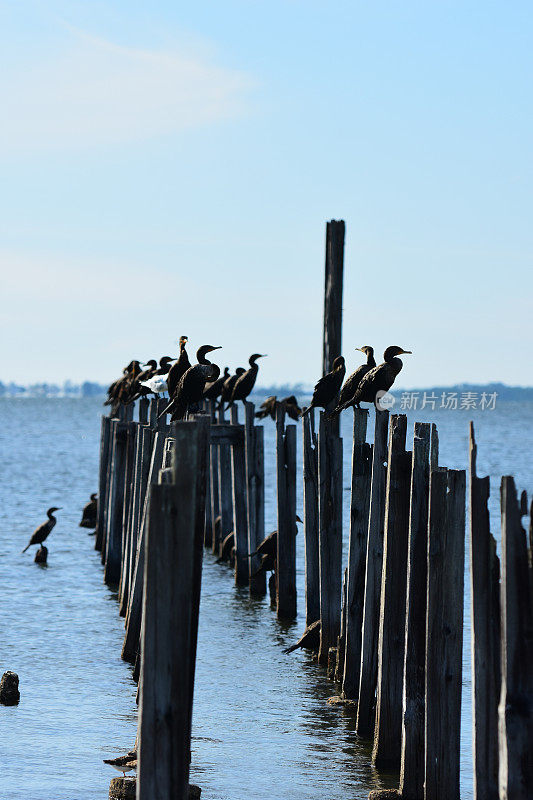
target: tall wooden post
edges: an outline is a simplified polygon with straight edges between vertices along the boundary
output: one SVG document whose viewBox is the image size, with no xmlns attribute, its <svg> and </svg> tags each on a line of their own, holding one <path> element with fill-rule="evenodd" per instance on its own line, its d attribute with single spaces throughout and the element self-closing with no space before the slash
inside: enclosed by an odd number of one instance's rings
<svg viewBox="0 0 533 800">
<path fill-rule="evenodd" d="M 264 427 L 254 425 L 254 404 L 250 402 L 245 402 L 245 444 L 247 491 L 248 539 L 248 553 L 253 553 L 264 538 Z M 254 575 L 259 568 L 260 560 L 258 556 L 254 556 L 250 559 L 249 570 L 249 583 L 251 595 L 266 595 L 266 574 L 264 570 Z"/>
<path fill-rule="evenodd" d="M 285 426 L 285 409 L 279 404 L 276 414 L 276 449 L 277 471 L 277 517 L 278 525 L 276 571 L 276 602 L 278 619 L 295 619 L 297 611 L 296 582 L 296 467 L 296 425 Z"/>
<path fill-rule="evenodd" d="M 470 422 L 469 514 L 472 621 L 472 674 L 473 728 L 474 800 L 498 800 L 498 706 L 501 680 L 500 661 L 499 562 L 496 554 L 496 543 L 490 532 L 488 501 L 490 493 L 490 477 L 477 477 L 476 470 L 477 451 L 473 423 Z"/>
<path fill-rule="evenodd" d="M 243 586 L 249 584 L 248 531 L 246 492 L 247 488 L 244 437 L 244 433 L 241 426 L 241 435 L 238 442 L 231 445 L 232 493 L 234 534 L 235 538 L 235 585 Z M 233 415 L 232 424 L 237 415 Z"/>
<path fill-rule="evenodd" d="M 306 601 L 306 627 L 320 619 L 320 590 L 319 567 L 318 514 L 318 445 L 314 431 L 314 410 L 302 418 L 303 442 L 303 491 L 304 513 L 305 561 Z"/>
<path fill-rule="evenodd" d="M 334 359 L 341 355 L 342 345 L 342 308 L 343 286 L 345 221 L 332 220 L 327 223 L 326 234 L 325 283 L 324 310 L 323 375 L 332 370 Z"/>
<path fill-rule="evenodd" d="M 460 800 L 460 744 L 464 584 L 465 494 L 465 471 L 439 470 L 431 472 L 429 513 L 426 667 L 426 703 L 425 800 Z"/>
<path fill-rule="evenodd" d="M 354 408 L 354 417 L 352 463 L 351 504 L 348 573 L 347 582 L 346 639 L 343 684 L 343 696 L 349 699 L 356 699 L 358 695 L 360 675 L 361 653 L 361 638 L 364 602 L 364 591 L 367 545 L 372 455 L 372 446 L 366 442 L 368 411 Z"/>
<path fill-rule="evenodd" d="M 381 574 L 382 570 L 386 475 L 387 443 L 389 412 L 376 410 L 374 442 L 372 461 L 372 473 L 365 577 L 365 591 L 363 615 L 361 654 L 361 666 L 356 727 L 360 736 L 369 736 L 371 732 L 377 675 L 377 650 L 379 627 L 379 609 L 381 590 Z"/>
<path fill-rule="evenodd" d="M 128 422 L 116 422 L 116 428 L 113 452 L 111 485 L 110 490 L 108 531 L 107 535 L 104 579 L 107 584 L 118 584 L 120 577 L 122 554 L 122 532 L 125 479 Z"/>
<path fill-rule="evenodd" d="M 414 433 L 410 497 L 406 612 L 405 654 L 403 693 L 402 748 L 400 778 L 400 795 L 407 800 L 422 800 L 424 792 L 425 675 L 426 621 L 427 566 L 430 427 L 429 423 L 415 423 Z"/>
<path fill-rule="evenodd" d="M 220 503 L 220 511 L 221 521 L 220 526 L 219 547 L 227 535 L 233 530 L 232 488 L 231 469 L 231 448 L 229 444 L 221 444 L 219 447 L 218 460 Z M 221 401 L 220 405 L 218 423 L 225 423 L 224 405 Z"/>
<path fill-rule="evenodd" d="M 110 456 L 110 417 L 102 415 L 101 422 L 100 455 L 99 468 L 98 502 L 97 507 L 97 523 L 96 530 L 95 549 L 101 551 L 104 541 L 105 509 L 106 487 L 107 482 Z"/>
<path fill-rule="evenodd" d="M 502 564 L 501 598 L 502 670 L 501 693 L 499 708 L 499 778 L 500 798 L 507 800 L 523 800 L 533 797 L 533 623 L 529 586 L 526 533 L 522 528 L 515 484 L 512 477 L 504 476 L 501 484 Z"/>
</svg>

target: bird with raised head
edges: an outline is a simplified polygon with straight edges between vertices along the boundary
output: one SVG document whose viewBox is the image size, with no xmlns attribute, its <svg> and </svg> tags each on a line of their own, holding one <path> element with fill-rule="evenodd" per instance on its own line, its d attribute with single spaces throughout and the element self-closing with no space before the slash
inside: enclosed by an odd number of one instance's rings
<svg viewBox="0 0 533 800">
<path fill-rule="evenodd" d="M 392 386 L 397 376 L 403 367 L 403 363 L 398 356 L 402 354 L 411 354 L 412 351 L 407 351 L 398 346 L 389 346 L 384 353 L 384 362 L 370 370 L 361 380 L 356 390 L 352 399 L 352 403 L 358 407 L 361 402 L 376 403 L 376 399 L 379 399 L 378 392 L 383 393 L 387 392 Z"/>
<path fill-rule="evenodd" d="M 61 510 L 61 507 L 51 507 L 46 512 L 48 520 L 37 527 L 33 533 L 27 546 L 23 549 L 22 553 L 25 553 L 31 545 L 41 544 L 45 541 L 57 522 L 54 512 Z"/>
<path fill-rule="evenodd" d="M 337 356 L 333 362 L 333 369 L 319 380 L 315 386 L 311 402 L 308 408 L 302 412 L 302 416 L 306 415 L 314 408 L 319 407 L 326 408 L 337 396 L 345 376 L 346 369 L 345 364 L 345 359 L 341 356 Z"/>
<path fill-rule="evenodd" d="M 238 367 L 234 374 L 230 374 L 228 378 L 224 381 L 220 395 L 221 399 L 218 408 L 224 408 L 224 403 L 229 402 L 232 394 L 234 385 L 238 378 L 246 372 L 245 368 Z"/>
<path fill-rule="evenodd" d="M 256 381 L 258 373 L 258 366 L 256 362 L 259 358 L 266 357 L 264 354 L 255 353 L 250 356 L 249 361 L 250 368 L 241 374 L 234 383 L 229 402 L 228 407 L 232 405 L 235 401 L 240 400 L 244 401 L 252 391 Z"/>
<path fill-rule="evenodd" d="M 207 383 L 204 388 L 204 397 L 207 399 L 217 399 L 221 394 L 224 383 L 230 376 L 230 372 L 227 366 L 224 369 L 224 373 L 215 380 Z"/>
<path fill-rule="evenodd" d="M 178 358 L 170 368 L 167 377 L 167 382 L 169 397 L 173 397 L 180 379 L 191 365 L 185 348 L 188 341 L 188 336 L 181 336 L 178 343 L 180 350 Z"/>
<path fill-rule="evenodd" d="M 220 349 L 220 346 L 204 345 L 197 350 L 197 363 L 189 368 L 181 378 L 177 386 L 172 401 L 162 414 L 171 413 L 171 421 L 183 419 L 190 407 L 200 402 L 203 398 L 203 393 L 206 383 L 217 379 L 221 369 L 206 358 L 207 353 Z"/>
<path fill-rule="evenodd" d="M 354 404 L 354 396 L 363 377 L 372 369 L 376 366 L 374 355 L 374 349 L 370 346 L 362 346 L 364 347 L 354 349 L 364 353 L 367 357 L 366 363 L 361 365 L 347 378 L 342 387 L 340 394 L 338 403 L 335 409 L 331 412 L 331 416 L 336 415 Z"/>
</svg>

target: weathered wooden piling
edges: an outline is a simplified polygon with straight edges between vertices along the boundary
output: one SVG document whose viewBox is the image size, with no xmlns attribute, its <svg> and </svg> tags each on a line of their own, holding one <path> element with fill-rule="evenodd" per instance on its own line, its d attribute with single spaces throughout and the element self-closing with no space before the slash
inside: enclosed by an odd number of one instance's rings
<svg viewBox="0 0 533 800">
<path fill-rule="evenodd" d="M 459 800 L 460 794 L 459 775 L 460 757 L 464 575 L 465 500 L 465 471 L 439 469 L 431 471 L 428 534 L 427 623 L 425 723 L 426 735 L 425 768 L 425 800 Z"/>
<path fill-rule="evenodd" d="M 303 488 L 305 555 L 305 576 L 306 628 L 320 618 L 320 587 L 319 564 L 318 515 L 318 443 L 314 434 L 314 410 L 312 410 L 302 418 L 303 458 Z"/>
<path fill-rule="evenodd" d="M 338 423 L 338 419 L 332 420 L 327 417 L 327 412 L 321 412 L 318 440 L 319 496 L 319 560 L 320 582 L 320 615 L 321 623 L 320 646 L 318 657 L 320 663 L 327 665 L 329 647 L 336 646 L 340 628 L 342 564 L 342 440 L 335 434 L 335 427 Z"/>
<path fill-rule="evenodd" d="M 359 688 L 361 657 L 361 636 L 363 616 L 365 579 L 372 458 L 372 446 L 366 442 L 368 410 L 354 408 L 352 467 L 350 529 L 347 586 L 346 625 L 346 638 L 343 683 L 343 696 L 348 699 L 357 699 Z"/>
<path fill-rule="evenodd" d="M 381 582 L 385 504 L 387 445 L 389 411 L 375 411 L 375 429 L 372 462 L 371 493 L 370 497 L 367 548 L 365 572 L 365 586 L 361 648 L 361 662 L 356 729 L 360 736 L 369 736 L 373 728 L 372 724 L 377 676 L 377 648 L 379 629 L 379 607 L 381 591 Z"/>
<path fill-rule="evenodd" d="M 224 443 L 219 446 L 218 455 L 218 460 L 219 480 L 218 480 L 220 500 L 220 534 L 219 545 L 224 539 L 233 529 L 233 511 L 232 488 L 231 457 L 231 450 L 230 445 Z M 220 425 L 226 422 L 225 417 L 224 405 L 221 400 L 219 411 L 218 420 Z"/>
<path fill-rule="evenodd" d="M 127 438 L 126 449 L 126 460 L 124 476 L 124 495 L 122 513 L 122 554 L 118 594 L 120 611 L 124 616 L 127 606 L 127 598 L 129 586 L 129 579 L 131 544 L 131 524 L 135 461 L 135 456 L 139 423 L 129 421 L 126 433 Z"/>
<path fill-rule="evenodd" d="M 429 477 L 430 424 L 415 422 L 411 477 L 406 602 L 405 656 L 404 665 L 401 766 L 399 791 L 404 800 L 422 800 L 424 795 L 425 697 L 426 610 Z"/>
<path fill-rule="evenodd" d="M 405 619 L 411 471 L 412 454 L 405 451 L 407 424 L 406 415 L 394 415 L 391 420 L 389 442 L 384 529 L 383 558 L 379 623 L 378 654 L 378 669 L 373 759 L 374 764 L 399 767 L 401 751 L 403 676 L 405 645 Z"/>
<path fill-rule="evenodd" d="M 233 527 L 235 538 L 235 584 L 239 586 L 249 585 L 249 567 L 247 503 L 247 487 L 246 464 L 243 426 L 238 426 L 237 407 L 232 405 L 231 412 L 232 417 L 231 424 L 237 430 L 239 435 L 234 439 L 231 448 L 232 507 Z"/>
<path fill-rule="evenodd" d="M 336 652 L 335 681 L 341 684 L 343 679 L 345 658 L 346 640 L 347 599 L 348 568 L 345 568 L 342 581 L 342 596 L 341 607 L 340 630 L 339 636 L 337 642 Z"/>
<path fill-rule="evenodd" d="M 220 532 L 221 528 L 220 519 L 220 486 L 219 463 L 219 446 L 210 445 L 210 479 L 209 483 L 210 487 L 211 518 L 212 526 L 211 548 L 212 552 L 218 554 L 220 546 Z M 209 400 L 209 412 L 212 426 L 216 423 L 217 419 L 216 410 L 216 400 Z"/>
<path fill-rule="evenodd" d="M 119 421 L 113 421 L 113 427 L 114 431 L 112 457 L 110 475 L 109 501 L 107 527 L 104 579 L 106 583 L 119 585 L 122 557 L 122 533 L 125 480 L 128 430 L 129 422 Z"/>
<path fill-rule="evenodd" d="M 490 477 L 477 477 L 476 469 L 477 449 L 472 421 L 470 429 L 469 510 L 471 594 L 472 612 L 472 673 L 473 729 L 474 793 L 475 800 L 498 800 L 498 708 L 501 678 L 500 669 L 499 561 L 496 555 L 496 542 L 491 534 L 488 504 L 490 492 Z"/>
<path fill-rule="evenodd" d="M 278 524 L 276 570 L 276 602 L 278 619 L 295 619 L 297 612 L 296 572 L 296 425 L 285 426 L 285 409 L 279 404 L 276 413 L 276 453 L 277 475 L 277 520 Z"/>
<path fill-rule="evenodd" d="M 264 427 L 254 425 L 254 418 L 255 405 L 250 402 L 245 402 L 245 423 L 244 427 L 247 489 L 248 551 L 251 555 L 263 540 L 265 535 L 264 510 Z M 250 558 L 249 571 L 249 581 L 250 593 L 254 595 L 266 595 L 266 571 L 262 570 L 256 574 L 260 564 L 260 560 L 256 555 Z"/>
<path fill-rule="evenodd" d="M 98 492 L 97 519 L 95 546 L 96 551 L 101 551 L 104 543 L 105 516 L 106 506 L 106 499 L 110 452 L 110 437 L 111 421 L 108 416 L 102 415 L 101 422 L 100 450 L 99 467 Z"/>
<path fill-rule="evenodd" d="M 194 544 L 198 518 L 204 520 L 205 508 L 199 509 L 197 468 L 202 457 L 201 432 L 193 422 L 185 435 L 176 435 L 174 452 L 177 464 L 187 464 L 187 469 L 174 470 L 174 484 L 152 485 L 150 490 L 149 523 L 146 532 L 146 543 L 141 661 L 141 680 L 139 722 L 139 746 L 137 800 L 166 800 L 170 797 L 186 800 L 188 794 L 190 750 L 190 711 L 193 686 L 191 663 L 192 640 L 195 623 L 193 619 L 197 549 Z"/>
<path fill-rule="evenodd" d="M 324 302 L 324 329 L 323 352 L 323 375 L 332 370 L 334 359 L 342 354 L 342 308 L 343 286 L 345 222 L 341 220 L 332 220 L 327 223 L 326 230 L 325 283 Z"/>
<path fill-rule="evenodd" d="M 515 483 L 511 476 L 503 476 L 501 484 L 501 692 L 499 706 L 499 784 L 500 798 L 511 800 L 524 800 L 533 797 L 533 618 L 529 585 L 526 533 L 522 527 Z"/>
</svg>

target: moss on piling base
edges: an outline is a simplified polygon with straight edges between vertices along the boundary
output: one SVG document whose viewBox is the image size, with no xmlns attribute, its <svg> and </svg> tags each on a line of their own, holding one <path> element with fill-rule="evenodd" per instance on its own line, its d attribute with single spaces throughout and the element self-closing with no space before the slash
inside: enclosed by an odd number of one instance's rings
<svg viewBox="0 0 533 800">
<path fill-rule="evenodd" d="M 397 800 L 402 797 L 401 792 L 397 789 L 381 789 L 377 790 L 373 790 L 369 792 L 368 800 Z"/>
<path fill-rule="evenodd" d="M 136 777 L 115 777 L 110 781 L 109 796 L 109 800 L 135 800 L 136 796 Z"/>
</svg>

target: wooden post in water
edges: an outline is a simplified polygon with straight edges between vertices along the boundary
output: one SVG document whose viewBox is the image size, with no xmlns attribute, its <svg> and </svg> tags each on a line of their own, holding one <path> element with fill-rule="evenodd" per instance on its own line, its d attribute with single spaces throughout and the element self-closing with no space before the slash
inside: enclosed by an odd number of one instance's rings
<svg viewBox="0 0 533 800">
<path fill-rule="evenodd" d="M 354 417 L 352 463 L 351 506 L 348 573 L 347 580 L 346 639 L 343 684 L 343 697 L 357 700 L 359 687 L 361 658 L 361 638 L 363 615 L 366 560 L 372 459 L 372 446 L 366 442 L 368 411 L 354 407 Z"/>
<path fill-rule="evenodd" d="M 231 445 L 232 492 L 233 512 L 233 526 L 235 537 L 235 584 L 239 586 L 249 585 L 249 564 L 247 510 L 246 496 L 247 492 L 246 464 L 244 442 L 244 432 L 241 425 L 241 435 L 236 443 Z M 237 407 L 232 405 L 232 424 L 237 426 Z"/>
<path fill-rule="evenodd" d="M 326 227 L 325 289 L 324 300 L 324 331 L 323 354 L 323 375 L 332 370 L 334 359 L 342 354 L 342 308 L 343 286 L 345 222 L 341 220 L 331 220 Z"/>
<path fill-rule="evenodd" d="M 221 518 L 219 546 L 221 545 L 225 537 L 232 531 L 233 527 L 231 460 L 231 449 L 229 444 L 220 444 L 219 449 L 218 465 L 219 471 L 220 513 Z M 219 412 L 219 423 L 225 422 L 224 404 L 221 401 Z"/>
<path fill-rule="evenodd" d="M 175 484 L 152 485 L 148 527 L 146 532 L 145 583 L 142 633 L 137 800 L 186 800 L 188 793 L 190 750 L 190 711 L 193 683 L 191 657 L 194 621 L 195 561 L 195 536 L 199 510 L 197 467 L 201 458 L 200 430 L 193 422 L 186 436 L 176 437 L 175 450 L 176 463 L 188 466 L 174 472 Z M 203 522 L 205 507 L 200 515 Z"/>
<path fill-rule="evenodd" d="M 254 425 L 254 403 L 245 401 L 245 444 L 247 491 L 248 536 L 248 553 L 253 553 L 264 538 L 265 533 L 264 522 L 264 427 Z M 250 593 L 254 595 L 266 595 L 266 573 L 263 569 L 259 574 L 254 575 L 260 564 L 259 556 L 254 556 L 250 559 L 249 568 L 249 581 Z"/>
<path fill-rule="evenodd" d="M 123 606 L 127 603 L 127 595 L 129 582 L 131 535 L 130 521 L 131 517 L 131 506 L 133 494 L 133 485 L 138 422 L 130 421 L 127 427 L 126 462 L 124 476 L 124 496 L 122 514 L 122 554 L 118 594 L 119 605 L 122 613 Z M 133 414 L 133 403 L 126 408 L 132 408 Z"/>
<path fill-rule="evenodd" d="M 429 476 L 430 423 L 415 423 L 414 433 L 410 496 L 406 613 L 405 653 L 403 691 L 402 747 L 399 791 L 404 800 L 422 800 L 424 795 L 425 695 L 426 610 Z"/>
<path fill-rule="evenodd" d="M 490 532 L 488 501 L 490 493 L 490 477 L 477 477 L 476 468 L 477 449 L 473 423 L 470 422 L 469 518 L 472 621 L 472 674 L 473 728 L 474 800 L 498 800 L 498 707 L 501 679 L 500 656 L 499 561 L 496 554 L 496 543 Z"/>
<path fill-rule="evenodd" d="M 99 467 L 98 501 L 97 506 L 97 520 L 95 544 L 95 549 L 101 552 L 104 542 L 104 537 L 106 489 L 107 484 L 110 455 L 110 435 L 111 421 L 108 416 L 102 415 L 101 422 L 100 454 Z"/>
<path fill-rule="evenodd" d="M 116 423 L 112 463 L 111 468 L 111 477 L 108 530 L 107 534 L 104 579 L 107 584 L 118 584 L 120 577 L 122 554 L 122 532 L 127 443 L 128 422 L 120 421 Z"/>
<path fill-rule="evenodd" d="M 385 502 L 387 443 L 389 412 L 376 410 L 375 415 L 375 428 L 372 467 L 371 489 L 365 577 L 365 583 L 361 651 L 361 664 L 356 729 L 359 736 L 370 736 L 373 729 L 373 714 L 377 676 L 377 650 L 379 627 L 379 606 L 380 602 Z"/>
<path fill-rule="evenodd" d="M 213 528 L 212 537 L 212 553 L 218 553 L 220 545 L 220 521 L 217 521 L 220 515 L 220 486 L 219 463 L 219 446 L 210 446 L 210 485 L 211 495 L 210 499 L 211 505 L 211 516 Z M 216 412 L 215 408 L 216 404 L 216 400 L 210 400 L 209 405 L 211 420 L 211 424 L 215 425 L 217 421 Z"/>
<path fill-rule="evenodd" d="M 302 418 L 303 444 L 303 491 L 304 513 L 305 559 L 306 609 L 306 627 L 320 619 L 320 589 L 319 566 L 318 517 L 318 446 L 314 432 L 314 410 Z"/>
<path fill-rule="evenodd" d="M 390 427 L 385 512 L 383 558 L 379 626 L 378 655 L 378 670 L 373 761 L 376 766 L 400 767 L 401 750 L 403 674 L 405 646 L 405 619 L 407 576 L 407 561 L 409 530 L 409 515 L 412 454 L 405 451 L 407 424 L 407 416 L 393 414 Z"/>
<path fill-rule="evenodd" d="M 340 628 L 342 562 L 342 441 L 335 433 L 334 426 L 338 424 L 338 418 L 331 420 L 326 417 L 327 412 L 321 412 L 320 417 L 318 444 L 319 488 L 319 557 L 320 579 L 320 617 L 321 621 L 320 644 L 318 661 L 327 666 L 329 647 L 336 647 Z"/>
<path fill-rule="evenodd" d="M 277 519 L 278 523 L 276 573 L 276 595 L 277 617 L 284 620 L 294 619 L 297 613 L 296 572 L 296 425 L 285 426 L 285 409 L 279 404 L 276 411 L 276 451 L 277 473 Z"/>
<path fill-rule="evenodd" d="M 507 800 L 530 800 L 533 796 L 533 623 L 529 583 L 526 534 L 522 527 L 514 478 L 504 475 L 501 484 L 501 529 L 502 533 L 501 558 L 502 575 L 501 586 L 501 694 L 499 706 L 499 782 L 500 798 Z"/>
<path fill-rule="evenodd" d="M 431 473 L 430 484 L 427 599 L 426 684 L 425 714 L 426 718 L 425 785 L 425 800 L 460 800 L 460 748 L 464 580 L 465 508 L 465 472 L 440 469 Z"/>
<path fill-rule="evenodd" d="M 106 470 L 105 489 L 105 493 L 103 499 L 103 528 L 102 532 L 101 563 L 105 565 L 107 552 L 107 542 L 109 534 L 109 529 L 111 517 L 112 484 L 113 476 L 113 465 L 114 453 L 116 446 L 116 437 L 118 420 L 114 418 L 109 418 L 109 446 Z"/>
<path fill-rule="evenodd" d="M 348 568 L 346 567 L 343 574 L 342 585 L 342 595 L 341 610 L 340 631 L 339 636 L 337 641 L 335 675 L 335 681 L 341 684 L 343 679 L 345 658 L 346 640 L 347 597 Z"/>
</svg>

